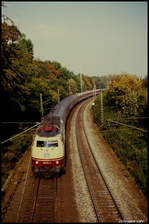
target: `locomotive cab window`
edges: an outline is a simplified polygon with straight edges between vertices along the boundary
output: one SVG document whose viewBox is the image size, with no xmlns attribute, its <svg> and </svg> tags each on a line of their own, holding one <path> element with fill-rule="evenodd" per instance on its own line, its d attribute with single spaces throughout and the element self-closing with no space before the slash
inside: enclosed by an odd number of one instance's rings
<svg viewBox="0 0 149 224">
<path fill-rule="evenodd" d="M 37 141 L 37 147 L 45 147 L 45 142 L 43 141 Z"/>
<path fill-rule="evenodd" d="M 58 147 L 58 142 L 54 142 L 50 141 L 46 143 L 48 144 L 48 147 Z"/>
<path fill-rule="evenodd" d="M 37 147 L 58 147 L 58 141 L 37 141 Z"/>
</svg>

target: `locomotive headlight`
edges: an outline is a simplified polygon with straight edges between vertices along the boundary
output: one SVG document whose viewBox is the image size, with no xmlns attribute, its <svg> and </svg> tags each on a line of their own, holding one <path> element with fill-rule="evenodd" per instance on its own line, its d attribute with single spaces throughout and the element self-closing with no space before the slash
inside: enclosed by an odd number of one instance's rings
<svg viewBox="0 0 149 224">
<path fill-rule="evenodd" d="M 38 164 L 38 161 L 36 161 L 36 164 Z"/>
<path fill-rule="evenodd" d="M 59 164 L 59 161 L 56 161 L 56 164 Z"/>
</svg>

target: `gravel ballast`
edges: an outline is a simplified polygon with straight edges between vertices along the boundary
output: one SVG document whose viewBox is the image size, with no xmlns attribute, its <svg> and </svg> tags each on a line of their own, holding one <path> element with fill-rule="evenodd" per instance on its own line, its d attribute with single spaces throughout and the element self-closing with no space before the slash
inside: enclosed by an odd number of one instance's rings
<svg viewBox="0 0 149 224">
<path fill-rule="evenodd" d="M 89 103 L 84 112 L 84 123 L 86 131 L 87 134 L 95 156 L 98 163 L 111 190 L 121 210 L 126 221 L 131 222 L 140 222 L 147 221 L 147 201 L 143 194 L 138 187 L 133 179 L 129 175 L 122 164 L 114 153 L 110 147 L 104 140 L 97 127 L 93 122 L 91 111 L 91 104 L 93 103 Z"/>
</svg>

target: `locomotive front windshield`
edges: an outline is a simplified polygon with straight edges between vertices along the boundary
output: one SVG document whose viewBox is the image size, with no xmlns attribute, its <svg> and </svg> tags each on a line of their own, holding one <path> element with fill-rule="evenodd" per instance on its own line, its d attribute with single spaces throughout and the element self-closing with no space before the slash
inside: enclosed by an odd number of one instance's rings
<svg viewBox="0 0 149 224">
<path fill-rule="evenodd" d="M 37 147 L 58 147 L 58 141 L 37 141 Z"/>
</svg>

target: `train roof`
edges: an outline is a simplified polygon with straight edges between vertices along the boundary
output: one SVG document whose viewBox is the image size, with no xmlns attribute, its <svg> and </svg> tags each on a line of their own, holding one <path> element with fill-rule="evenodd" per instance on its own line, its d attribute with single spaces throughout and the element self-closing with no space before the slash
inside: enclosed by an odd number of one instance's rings
<svg viewBox="0 0 149 224">
<path fill-rule="evenodd" d="M 60 127 L 60 117 L 55 115 L 55 113 L 51 112 L 53 113 L 49 113 L 42 122 L 42 124 L 41 122 L 42 126 L 53 125 L 58 125 L 56 126 Z"/>
<path fill-rule="evenodd" d="M 56 116 L 52 116 L 54 114 L 52 113 L 51 112 L 51 116 L 47 116 L 46 117 L 41 123 L 37 130 L 36 134 L 40 136 L 41 137 L 53 137 L 59 134 L 60 132 L 60 117 Z"/>
<path fill-rule="evenodd" d="M 56 105 L 54 109 L 47 114 L 37 130 L 36 134 L 41 137 L 53 137 L 60 133 L 60 128 L 64 112 L 64 111 L 68 105 L 69 105 L 72 100 L 78 97 L 76 93 L 75 95 L 72 95 L 65 98 L 58 104 Z M 57 127 L 57 130 L 54 130 L 54 127 Z M 53 126 L 53 131 L 52 129 Z"/>
<path fill-rule="evenodd" d="M 91 91 L 87 91 L 82 93 L 77 93 L 73 95 L 69 96 L 65 98 L 58 104 L 54 107 L 54 109 L 47 114 L 44 119 L 41 123 L 36 133 L 40 136 L 43 137 L 52 137 L 60 133 L 61 126 L 63 119 L 64 112 L 69 105 L 70 105 L 72 101 L 80 97 L 80 98 L 84 99 L 83 98 L 85 94 L 89 94 L 93 92 L 92 89 Z M 54 130 L 54 127 L 56 127 L 58 128 Z M 53 126 L 53 131 L 52 129 Z"/>
<path fill-rule="evenodd" d="M 55 115 L 57 115 L 61 120 L 64 113 L 64 111 L 72 101 L 73 100 L 77 98 L 78 97 L 76 93 L 75 95 L 72 95 L 65 98 L 58 104 L 56 105 L 55 110 Z"/>
</svg>

